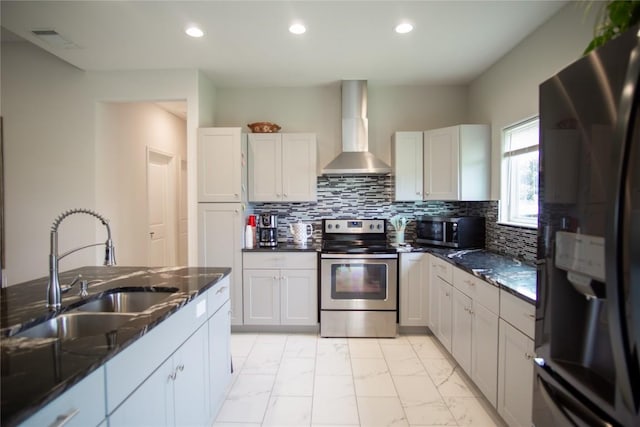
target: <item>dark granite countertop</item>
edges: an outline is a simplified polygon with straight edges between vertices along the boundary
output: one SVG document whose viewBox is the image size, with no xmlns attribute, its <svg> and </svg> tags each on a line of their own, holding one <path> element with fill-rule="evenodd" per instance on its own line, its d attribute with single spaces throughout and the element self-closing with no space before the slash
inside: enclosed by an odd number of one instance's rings
<svg viewBox="0 0 640 427">
<path fill-rule="evenodd" d="M 294 244 L 290 242 L 279 242 L 277 247 L 258 247 L 250 249 L 243 249 L 242 252 L 319 252 L 321 249 L 321 245 L 318 243 L 310 243 L 304 246 Z"/>
<path fill-rule="evenodd" d="M 478 249 L 466 250 L 457 250 L 426 247 L 413 248 L 413 251 L 429 252 L 482 279 L 497 286 L 519 298 L 532 304 L 536 303 L 536 291 L 537 272 L 535 267 L 513 258 Z"/>
<path fill-rule="evenodd" d="M 62 308 L 54 313 L 45 307 L 47 277 L 0 289 L 1 399 L 0 425 L 7 427 L 18 424 L 81 380 L 189 302 L 231 273 L 229 268 L 166 267 L 159 268 L 137 267 L 83 267 L 60 274 L 60 283 L 68 283 L 78 274 L 82 274 L 83 279 L 101 281 L 89 285 L 89 296 L 83 299 L 77 295 L 77 288 L 63 295 Z M 107 339 L 105 334 L 69 340 L 20 338 L 12 336 L 21 331 L 74 308 L 90 299 L 98 298 L 107 291 L 114 289 L 135 290 L 130 288 L 172 292 L 167 301 L 157 305 L 150 310 L 135 315 Z"/>
</svg>

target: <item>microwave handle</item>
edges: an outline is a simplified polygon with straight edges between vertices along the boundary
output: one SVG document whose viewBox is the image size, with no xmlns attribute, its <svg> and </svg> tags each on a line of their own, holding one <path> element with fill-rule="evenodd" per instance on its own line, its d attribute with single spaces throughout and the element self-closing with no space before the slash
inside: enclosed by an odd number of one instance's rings
<svg viewBox="0 0 640 427">
<path fill-rule="evenodd" d="M 450 224 L 446 221 L 442 221 L 442 242 L 445 243 L 447 242 L 447 225 Z"/>
</svg>

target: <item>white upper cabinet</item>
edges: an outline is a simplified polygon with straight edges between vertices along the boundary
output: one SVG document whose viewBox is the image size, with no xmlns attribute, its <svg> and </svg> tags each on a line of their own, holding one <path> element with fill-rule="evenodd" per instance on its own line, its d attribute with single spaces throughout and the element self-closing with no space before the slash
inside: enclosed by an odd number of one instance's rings
<svg viewBox="0 0 640 427">
<path fill-rule="evenodd" d="M 317 158 L 316 138 L 315 134 L 300 133 L 296 134 L 249 134 L 249 167 L 248 178 L 249 202 L 292 202 L 317 201 L 316 191 L 317 183 L 316 168 Z"/>
<path fill-rule="evenodd" d="M 423 199 L 423 132 L 397 132 L 393 135 L 392 142 L 392 162 L 395 179 L 395 201 L 419 201 Z"/>
<path fill-rule="evenodd" d="M 246 136 L 241 134 L 241 128 L 200 128 L 198 134 L 198 202 L 240 202 L 246 199 Z"/>
<path fill-rule="evenodd" d="M 490 129 L 488 125 L 460 125 L 424 132 L 423 159 L 423 182 L 424 200 L 460 200 L 464 201 L 483 200 L 490 200 Z"/>
</svg>

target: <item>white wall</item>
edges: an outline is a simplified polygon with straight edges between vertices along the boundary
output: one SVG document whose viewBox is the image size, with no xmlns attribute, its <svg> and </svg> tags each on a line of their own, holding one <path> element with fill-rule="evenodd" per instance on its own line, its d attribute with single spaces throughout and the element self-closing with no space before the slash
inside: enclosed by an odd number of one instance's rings
<svg viewBox="0 0 640 427">
<path fill-rule="evenodd" d="M 181 119 L 151 103 L 98 103 L 96 115 L 96 209 L 114 224 L 112 230 L 118 265 L 147 265 L 148 225 L 147 198 L 147 176 L 146 171 L 147 147 L 175 156 L 176 167 L 182 159 L 186 159 L 187 152 L 186 135 L 186 121 Z M 177 182 L 175 188 L 180 188 Z"/>
<path fill-rule="evenodd" d="M 282 127 L 281 132 L 312 132 L 317 134 L 318 146 L 318 164 L 320 169 L 332 160 L 341 150 L 341 98 L 340 81 L 330 85 L 310 87 L 234 88 L 217 88 L 215 126 L 242 126 L 248 132 L 247 124 L 260 121 L 275 122 Z M 390 162 L 390 143 L 393 132 L 400 130 L 422 130 L 461 123 L 466 119 L 467 105 L 467 92 L 464 86 L 431 87 L 409 86 L 377 86 L 369 84 L 368 89 L 369 150 L 386 162 Z"/>
<path fill-rule="evenodd" d="M 102 160 L 96 157 L 96 107 L 98 102 L 113 101 L 187 100 L 188 113 L 198 109 L 197 72 L 193 70 L 174 70 L 127 72 L 83 72 L 28 43 L 3 43 L 2 48 L 2 111 L 5 127 L 6 198 L 5 203 L 7 239 L 6 252 L 6 270 L 8 283 L 13 284 L 46 275 L 48 270 L 49 232 L 52 221 L 61 211 L 75 207 L 97 208 L 96 164 Z M 60 229 L 60 251 L 103 239 L 93 219 L 79 217 L 65 220 Z M 102 258 L 98 251 L 85 250 L 69 256 L 61 262 L 61 270 L 92 264 Z M 198 121 L 189 117 L 187 123 L 187 145 L 195 151 Z M 189 256 L 197 256 L 197 232 L 193 226 L 189 236 Z M 197 223 L 197 205 L 189 202 L 189 218 L 191 223 Z M 114 230 L 122 225 L 111 222 Z"/>
<path fill-rule="evenodd" d="M 527 118 L 538 115 L 538 85 L 580 57 L 593 36 L 593 31 L 597 7 L 592 7 L 589 14 L 585 15 L 585 3 L 570 2 L 548 21 L 540 27 L 471 84 L 469 88 L 469 121 L 480 123 L 490 123 L 492 127 L 492 199 L 499 199 L 500 192 L 501 133 L 503 128 Z"/>
</svg>

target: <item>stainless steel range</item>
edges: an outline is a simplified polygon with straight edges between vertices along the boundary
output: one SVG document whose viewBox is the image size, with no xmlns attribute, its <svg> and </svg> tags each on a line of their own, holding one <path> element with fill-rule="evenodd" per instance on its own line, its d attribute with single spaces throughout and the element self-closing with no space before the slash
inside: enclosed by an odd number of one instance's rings
<svg viewBox="0 0 640 427">
<path fill-rule="evenodd" d="M 320 291 L 321 295 L 320 330 L 321 337 L 395 337 L 397 332 L 398 288 L 398 257 L 396 249 L 387 245 L 387 235 L 384 219 L 358 219 L 330 220 L 323 220 L 321 260 Z"/>
</svg>

